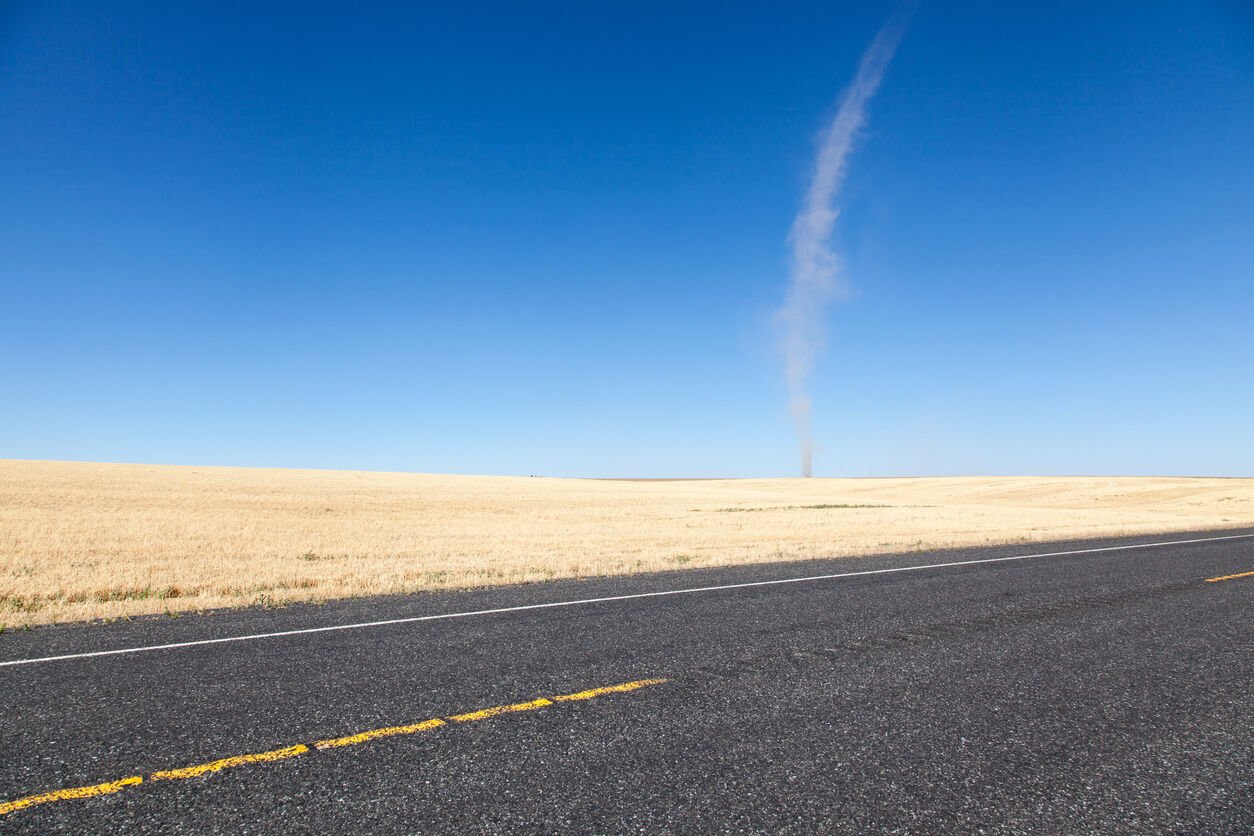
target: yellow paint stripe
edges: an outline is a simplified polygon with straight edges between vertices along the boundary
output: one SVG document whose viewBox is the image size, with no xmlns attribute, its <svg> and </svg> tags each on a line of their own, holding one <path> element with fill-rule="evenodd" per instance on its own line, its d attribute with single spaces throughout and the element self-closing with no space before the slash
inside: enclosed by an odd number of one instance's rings
<svg viewBox="0 0 1254 836">
<path fill-rule="evenodd" d="M 1224 581 L 1241 578 L 1254 576 L 1254 571 L 1216 577 L 1207 579 L 1206 582 L 1211 583 Z"/>
<path fill-rule="evenodd" d="M 288 747 L 259 753 L 236 756 L 173 770 L 155 772 L 150 776 L 151 780 L 178 780 L 187 779 L 233 767 L 249 764 L 278 761 L 300 755 L 309 751 L 309 747 L 303 743 Z"/>
<path fill-rule="evenodd" d="M 22 798 L 0 803 L 0 815 L 49 802 L 72 799 L 86 798 L 116 793 L 129 786 L 143 783 L 143 776 L 132 776 L 117 781 L 75 788 L 68 788 Z"/>
<path fill-rule="evenodd" d="M 552 705 L 552 701 L 546 698 L 540 698 L 533 701 L 494 707 L 463 714 L 453 715 L 447 719 L 455 722 L 462 723 L 491 718 L 502 714 L 529 711 Z"/>
<path fill-rule="evenodd" d="M 607 694 L 629 692 L 645 687 L 665 683 L 667 679 L 648 679 L 591 689 L 579 692 L 551 697 L 555 701 L 573 701 L 586 700 Z"/>
<path fill-rule="evenodd" d="M 318 749 L 338 748 L 389 736 L 419 733 L 446 725 L 447 721 L 463 723 L 486 719 L 504 714 L 529 711 L 550 706 L 557 702 L 579 701 L 609 694 L 630 692 L 644 687 L 665 683 L 667 679 L 646 679 L 508 705 L 499 706 L 451 716 L 446 719 L 435 718 L 409 725 L 380 728 L 342 737 L 318 741 L 312 745 Z M 172 770 L 154 772 L 148 778 L 154 781 L 188 779 L 243 765 L 278 761 L 304 754 L 312 750 L 308 744 L 297 745 L 259 753 L 236 756 Z M 118 781 L 77 788 L 68 788 L 0 803 L 0 815 L 49 802 L 90 797 L 115 793 L 128 786 L 142 784 L 143 776 L 132 776 Z"/>
<path fill-rule="evenodd" d="M 435 718 L 414 724 L 376 729 L 338 738 L 317 741 L 314 746 L 319 749 L 335 748 L 357 744 L 379 738 L 397 735 L 405 735 L 423 732 L 446 725 L 445 720 Z"/>
</svg>

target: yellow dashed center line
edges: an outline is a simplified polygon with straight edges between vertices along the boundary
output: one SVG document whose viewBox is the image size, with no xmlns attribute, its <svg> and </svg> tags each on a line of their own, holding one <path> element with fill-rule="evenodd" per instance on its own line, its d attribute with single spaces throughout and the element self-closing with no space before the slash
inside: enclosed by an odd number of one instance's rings
<svg viewBox="0 0 1254 836">
<path fill-rule="evenodd" d="M 88 786 L 63 789 L 0 803 L 0 815 L 29 807 L 55 801 L 85 798 L 115 793 L 128 786 L 140 784 L 144 779 L 140 776 L 133 776 L 116 781 Z"/>
<path fill-rule="evenodd" d="M 492 718 L 500 715 L 541 709 L 559 702 L 581 701 L 609 694 L 623 693 L 668 682 L 661 678 L 635 681 L 508 705 L 498 706 L 442 718 L 434 718 L 413 724 L 380 728 L 346 736 L 318 741 L 312 744 L 298 744 L 265 752 L 235 756 L 177 769 L 153 772 L 149 777 L 149 781 L 185 780 L 244 765 L 273 762 L 303 755 L 312 749 L 325 750 L 354 745 L 385 737 L 421 733 L 444 726 L 450 722 L 465 723 Z M 86 798 L 116 793 L 128 787 L 143 784 L 143 776 L 132 776 L 116 781 L 81 787 L 63 789 L 0 803 L 0 815 L 38 805 L 61 800 Z"/>
<path fill-rule="evenodd" d="M 554 696 L 551 700 L 560 702 L 585 700 L 609 694 L 630 692 L 645 687 L 666 683 L 667 679 L 649 679 L 596 688 L 569 694 Z"/>
<path fill-rule="evenodd" d="M 489 708 L 467 713 L 449 716 L 449 720 L 460 723 L 471 722 L 491 718 L 502 714 L 529 711 L 553 705 L 552 701 L 546 698 L 540 698 L 533 701 Z"/>
<path fill-rule="evenodd" d="M 338 738 L 317 741 L 314 745 L 317 749 L 335 748 L 353 745 L 388 736 L 414 734 L 446 725 L 445 720 L 435 718 L 414 724 L 376 729 Z"/>
<path fill-rule="evenodd" d="M 173 770 L 153 772 L 150 780 L 179 780 L 197 777 L 206 774 L 242 765 L 277 761 L 301 755 L 309 751 L 309 746 L 302 744 L 260 753 L 241 755 Z"/>
<path fill-rule="evenodd" d="M 1248 577 L 1254 577 L 1254 571 L 1216 577 L 1207 579 L 1206 582 L 1211 583 L 1219 582 Z"/>
</svg>

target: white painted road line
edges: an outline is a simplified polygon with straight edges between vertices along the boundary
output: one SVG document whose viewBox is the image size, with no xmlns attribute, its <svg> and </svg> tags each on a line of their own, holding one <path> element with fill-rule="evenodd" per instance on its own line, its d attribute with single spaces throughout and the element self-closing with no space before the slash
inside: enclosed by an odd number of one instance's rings
<svg viewBox="0 0 1254 836">
<path fill-rule="evenodd" d="M 1143 549 L 1229 540 L 1252 538 L 1254 533 L 1212 537 L 1041 553 L 829 574 L 649 592 L 449 613 L 328 626 L 128 648 L 5 661 L 0 662 L 0 667 L 34 664 L 67 660 L 137 653 L 328 632 L 369 628 L 411 623 L 602 603 L 657 597 L 683 595 L 766 586 L 813 582 L 827 580 L 1026 560 L 1030 559 Z"/>
</svg>

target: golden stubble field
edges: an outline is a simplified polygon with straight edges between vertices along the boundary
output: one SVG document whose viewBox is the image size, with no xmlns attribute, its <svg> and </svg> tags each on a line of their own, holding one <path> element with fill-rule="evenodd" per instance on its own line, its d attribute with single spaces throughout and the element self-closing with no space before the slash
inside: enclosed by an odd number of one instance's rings
<svg viewBox="0 0 1254 836">
<path fill-rule="evenodd" d="M 999 543 L 1254 525 L 1254 479 L 1080 477 L 1046 478 L 766 479 L 652 482 L 136 465 L 0 460 L 0 624 L 6 627 L 243 605 L 276 605 L 288 602 L 696 567 Z"/>
</svg>

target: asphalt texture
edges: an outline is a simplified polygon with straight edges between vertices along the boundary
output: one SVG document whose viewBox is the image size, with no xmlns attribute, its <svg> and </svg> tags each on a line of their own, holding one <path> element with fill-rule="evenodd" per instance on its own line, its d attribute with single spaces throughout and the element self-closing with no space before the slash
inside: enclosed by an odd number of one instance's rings
<svg viewBox="0 0 1254 836">
<path fill-rule="evenodd" d="M 151 782 L 102 797 L 51 802 L 0 815 L 0 831 L 41 833 L 536 832 L 1254 833 L 1254 576 L 1209 584 L 1207 578 L 1254 571 L 1254 538 L 1049 557 L 524 611 L 0 668 L 0 801 L 632 680 L 666 678 L 666 684 L 243 767 L 186 780 Z M 91 625 L 72 625 L 0 634 L 0 661 L 502 606 L 1205 536 L 1193 533 L 1110 541 L 1020 546 L 682 572 Z"/>
</svg>

